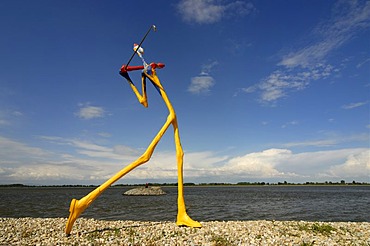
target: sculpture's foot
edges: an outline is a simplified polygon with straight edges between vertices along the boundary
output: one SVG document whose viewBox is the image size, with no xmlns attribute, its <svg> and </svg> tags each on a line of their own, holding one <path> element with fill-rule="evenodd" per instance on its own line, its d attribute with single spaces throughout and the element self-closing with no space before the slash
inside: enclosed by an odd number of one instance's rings
<svg viewBox="0 0 370 246">
<path fill-rule="evenodd" d="M 72 229 L 74 223 L 79 216 L 85 209 L 85 207 L 80 205 L 79 202 L 80 201 L 76 199 L 72 199 L 69 210 L 70 214 L 66 225 L 66 229 L 65 232 L 67 236 L 69 236 Z"/>
<path fill-rule="evenodd" d="M 179 213 L 177 217 L 177 220 L 176 225 L 180 226 L 184 226 L 196 228 L 201 228 L 202 226 L 200 222 L 192 220 L 185 212 L 183 213 Z"/>
</svg>

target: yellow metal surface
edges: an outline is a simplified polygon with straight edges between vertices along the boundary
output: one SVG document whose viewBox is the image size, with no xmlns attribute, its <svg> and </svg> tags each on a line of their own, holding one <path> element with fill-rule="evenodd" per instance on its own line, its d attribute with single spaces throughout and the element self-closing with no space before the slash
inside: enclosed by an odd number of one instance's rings
<svg viewBox="0 0 370 246">
<path fill-rule="evenodd" d="M 191 219 L 187 213 L 184 199 L 183 180 L 183 150 L 181 145 L 179 132 L 176 114 L 160 81 L 157 76 L 155 68 L 151 68 L 149 71 L 145 69 L 142 75 L 142 95 L 138 90 L 131 80 L 128 79 L 130 85 L 132 89 L 139 101 L 144 107 L 148 106 L 146 90 L 146 78 L 148 78 L 158 89 L 168 109 L 169 113 L 166 121 L 160 130 L 149 145 L 145 152 L 136 160 L 121 170 L 108 180 L 84 197 L 79 200 L 75 199 L 72 199 L 69 210 L 70 214 L 67 222 L 65 231 L 68 236 L 72 229 L 74 223 L 84 210 L 89 207 L 94 200 L 103 192 L 119 179 L 137 167 L 149 161 L 153 153 L 156 146 L 170 125 L 173 126 L 176 151 L 178 175 L 178 211 L 176 224 L 179 226 L 197 227 L 201 227 L 200 223 Z"/>
</svg>

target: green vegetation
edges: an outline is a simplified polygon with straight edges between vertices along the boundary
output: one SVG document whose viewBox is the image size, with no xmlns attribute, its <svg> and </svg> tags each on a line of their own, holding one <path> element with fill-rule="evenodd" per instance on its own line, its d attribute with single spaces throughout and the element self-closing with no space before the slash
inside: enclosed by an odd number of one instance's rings
<svg viewBox="0 0 370 246">
<path fill-rule="evenodd" d="M 302 242 L 300 246 L 313 246 L 314 245 L 314 241 L 309 243 L 307 242 Z"/>
<path fill-rule="evenodd" d="M 299 230 L 311 232 L 318 233 L 325 235 L 330 235 L 331 232 L 336 230 L 334 227 L 329 224 L 323 223 L 315 223 L 313 224 L 299 224 L 298 227 Z"/>
<path fill-rule="evenodd" d="M 364 182 L 359 182 L 353 181 L 348 183 L 343 180 L 339 182 L 326 181 L 324 182 L 309 182 L 309 181 L 302 183 L 291 183 L 286 181 L 274 183 L 264 182 L 248 182 L 246 181 L 234 183 L 226 183 L 222 182 L 218 183 L 210 182 L 212 183 L 200 183 L 198 184 L 189 182 L 184 184 L 184 186 L 236 186 L 234 185 L 241 186 L 295 186 L 293 185 L 306 186 L 304 185 L 310 186 L 314 185 L 321 186 L 327 185 L 332 186 L 339 186 L 362 185 L 370 185 L 370 183 Z M 52 187 L 73 188 L 77 187 L 88 188 L 95 188 L 99 185 L 35 185 L 13 184 L 0 184 L 0 187 Z M 177 183 L 146 183 L 150 186 L 177 186 Z M 129 187 L 140 186 L 144 186 L 147 184 L 118 184 L 111 187 Z"/>
<path fill-rule="evenodd" d="M 249 182 L 238 182 L 237 185 L 320 185 L 318 186 L 327 185 L 370 185 L 370 183 L 363 182 L 359 182 L 353 181 L 349 183 L 346 183 L 345 180 L 341 180 L 340 182 L 324 181 L 326 182 L 311 182 L 309 181 L 301 183 L 291 183 L 286 181 L 274 183 L 256 182 L 253 183 Z"/>
<path fill-rule="evenodd" d="M 228 239 L 220 235 L 213 234 L 211 240 L 214 244 L 212 245 L 219 246 L 228 246 L 233 245 Z"/>
</svg>

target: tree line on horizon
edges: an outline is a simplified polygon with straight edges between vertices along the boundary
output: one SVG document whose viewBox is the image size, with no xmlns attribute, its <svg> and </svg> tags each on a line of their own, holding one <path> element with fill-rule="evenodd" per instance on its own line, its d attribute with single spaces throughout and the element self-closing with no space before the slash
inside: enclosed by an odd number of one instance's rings
<svg viewBox="0 0 370 246">
<path fill-rule="evenodd" d="M 286 181 L 274 183 L 266 182 L 250 182 L 246 181 L 234 183 L 217 182 L 205 183 L 198 183 L 198 184 L 190 182 L 184 183 L 184 186 L 231 186 L 235 185 L 242 186 L 267 186 L 298 185 L 370 185 L 370 183 L 366 182 L 358 182 L 354 181 L 347 183 L 344 179 L 339 182 L 326 181 L 324 182 L 312 182 L 308 181 L 303 183 L 291 183 Z M 0 184 L 0 187 L 98 187 L 98 185 L 83 185 L 77 184 L 55 185 L 28 185 L 17 183 L 12 184 Z M 177 183 L 147 183 L 143 184 L 117 184 L 111 187 L 122 187 L 145 186 L 177 186 Z"/>
</svg>

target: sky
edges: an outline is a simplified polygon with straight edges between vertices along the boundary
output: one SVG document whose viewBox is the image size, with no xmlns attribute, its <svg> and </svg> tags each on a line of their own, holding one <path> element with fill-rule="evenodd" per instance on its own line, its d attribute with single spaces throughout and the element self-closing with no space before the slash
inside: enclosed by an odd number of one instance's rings
<svg viewBox="0 0 370 246">
<path fill-rule="evenodd" d="M 177 114 L 182 145 L 184 150 L 184 182 L 228 182 L 337 182 L 370 182 L 370 1 L 296 0 L 269 1 L 263 0 L 217 0 L 97 1 L 1 0 L 0 8 L 0 184 L 20 183 L 34 185 L 87 184 L 100 184 L 140 156 L 165 122 L 168 112 L 160 96 L 150 83 L 147 88 L 149 108 L 145 108 L 140 104 L 124 78 L 118 74 L 120 67 L 128 61 L 133 51 L 133 44 L 140 41 L 152 24 L 156 25 L 157 31 L 151 31 L 142 45 L 146 62 L 161 62 L 167 65 L 157 72 Z M 127 174 L 116 184 L 128 184 L 152 182 L 177 182 L 176 154 L 172 129 L 169 129 L 158 145 L 150 161 Z M 131 72 L 131 77 L 141 91 L 140 71 Z M 141 61 L 136 55 L 129 65 L 141 65 Z"/>
</svg>

